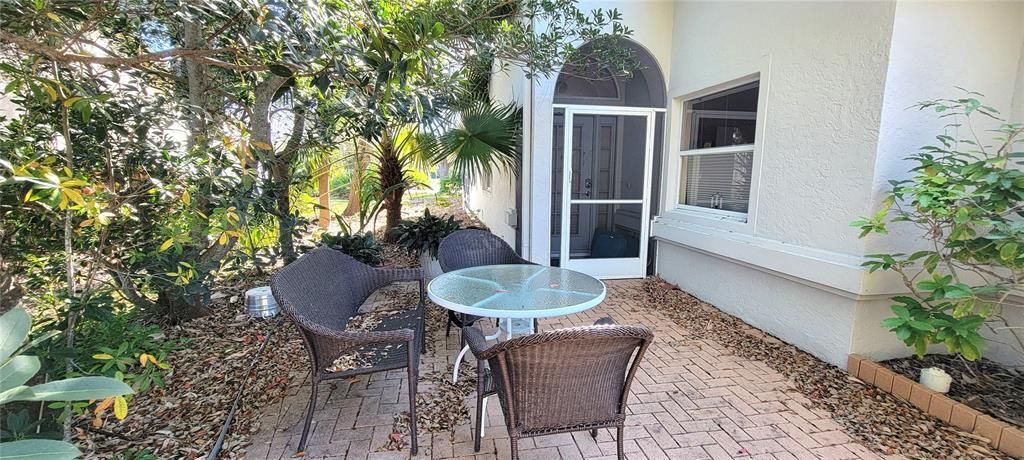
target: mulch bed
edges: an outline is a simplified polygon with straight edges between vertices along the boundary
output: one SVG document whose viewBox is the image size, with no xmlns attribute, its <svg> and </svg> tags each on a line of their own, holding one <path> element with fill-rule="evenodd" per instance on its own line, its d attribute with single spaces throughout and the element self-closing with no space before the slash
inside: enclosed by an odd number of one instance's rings
<svg viewBox="0 0 1024 460">
<path fill-rule="evenodd" d="M 685 328 L 727 347 L 739 356 L 763 361 L 791 380 L 795 388 L 817 406 L 830 412 L 835 421 L 841 424 L 849 435 L 881 454 L 900 454 L 914 459 L 1011 458 L 990 448 L 984 440 L 972 434 L 963 432 L 924 413 L 912 405 L 849 376 L 846 372 L 794 347 L 764 333 L 702 301 L 657 278 L 649 278 L 644 284 L 647 305 L 652 309 L 660 311 Z"/>
<path fill-rule="evenodd" d="M 80 417 L 76 442 L 88 458 L 115 458 L 130 452 L 137 453 L 147 450 L 157 458 L 203 458 L 211 451 L 243 379 L 249 370 L 260 344 L 266 339 L 270 340 L 250 379 L 221 454 L 221 458 L 241 458 L 247 438 L 258 430 L 258 421 L 262 409 L 280 401 L 293 377 L 302 378 L 304 361 L 294 359 L 306 354 L 296 329 L 281 316 L 268 320 L 252 320 L 246 313 L 243 297 L 246 289 L 267 284 L 268 280 L 264 277 L 223 284 L 218 288 L 212 315 L 184 323 L 166 331 L 168 337 L 188 340 L 186 348 L 172 353 L 167 359 L 172 369 L 165 378 L 166 387 L 137 395 L 131 403 L 128 417 L 121 422 L 109 416 L 101 429 L 90 428 L 91 417 Z"/>
<path fill-rule="evenodd" d="M 1024 371 L 1017 369 L 1011 369 L 986 359 L 972 362 L 951 355 L 926 355 L 921 359 L 914 357 L 884 361 L 884 365 L 914 381 L 918 380 L 922 368 L 936 367 L 942 369 L 954 378 L 947 396 L 953 399 L 1018 427 L 1024 427 Z"/>
</svg>

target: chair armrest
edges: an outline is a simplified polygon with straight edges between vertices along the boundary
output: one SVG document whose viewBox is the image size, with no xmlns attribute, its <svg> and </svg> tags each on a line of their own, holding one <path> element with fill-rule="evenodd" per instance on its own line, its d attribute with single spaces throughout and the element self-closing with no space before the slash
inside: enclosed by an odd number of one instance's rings
<svg viewBox="0 0 1024 460">
<path fill-rule="evenodd" d="M 390 282 L 413 281 L 423 281 L 423 271 L 419 268 L 377 268 L 376 271 L 384 275 Z"/>
</svg>

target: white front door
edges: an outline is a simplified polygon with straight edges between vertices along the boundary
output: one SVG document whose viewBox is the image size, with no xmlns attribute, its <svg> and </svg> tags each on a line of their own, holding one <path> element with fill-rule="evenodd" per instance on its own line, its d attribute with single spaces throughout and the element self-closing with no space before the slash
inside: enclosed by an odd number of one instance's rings
<svg viewBox="0 0 1024 460">
<path fill-rule="evenodd" d="M 551 222 L 558 227 L 558 265 L 602 278 L 643 278 L 646 274 L 655 126 L 655 110 L 644 108 L 564 105 L 564 117 L 558 150 L 572 154 L 555 155 L 555 160 L 562 162 L 556 173 L 561 172 L 560 205 L 556 203 L 560 222 Z"/>
</svg>

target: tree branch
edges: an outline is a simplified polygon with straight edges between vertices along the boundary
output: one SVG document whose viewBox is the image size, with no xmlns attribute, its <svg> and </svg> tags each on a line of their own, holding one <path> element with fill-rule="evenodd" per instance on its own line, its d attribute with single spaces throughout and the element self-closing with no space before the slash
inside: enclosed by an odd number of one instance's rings
<svg viewBox="0 0 1024 460">
<path fill-rule="evenodd" d="M 91 56 L 81 54 L 67 53 L 15 34 L 0 30 L 0 40 L 14 45 L 22 50 L 44 56 L 55 62 L 68 63 L 78 63 L 120 66 L 136 66 L 141 64 L 179 58 L 189 59 L 209 65 L 239 71 L 262 71 L 270 68 L 265 65 L 253 65 L 229 63 L 212 57 L 224 54 L 233 54 L 231 49 L 192 49 L 174 48 L 157 52 L 138 55 L 133 57 Z"/>
</svg>

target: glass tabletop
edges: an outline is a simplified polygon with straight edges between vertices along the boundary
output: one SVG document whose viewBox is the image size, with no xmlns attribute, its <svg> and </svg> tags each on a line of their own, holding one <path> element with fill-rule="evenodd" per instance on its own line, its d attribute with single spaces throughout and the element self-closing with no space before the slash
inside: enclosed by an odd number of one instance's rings
<svg viewBox="0 0 1024 460">
<path fill-rule="evenodd" d="M 458 312 L 480 316 L 504 318 L 535 318 L 557 316 L 579 312 L 596 306 L 605 298 L 606 290 L 604 283 L 594 277 L 568 269 L 531 265 L 490 265 L 462 269 L 442 274 L 430 282 L 427 289 L 429 298 L 437 304 Z"/>
</svg>

